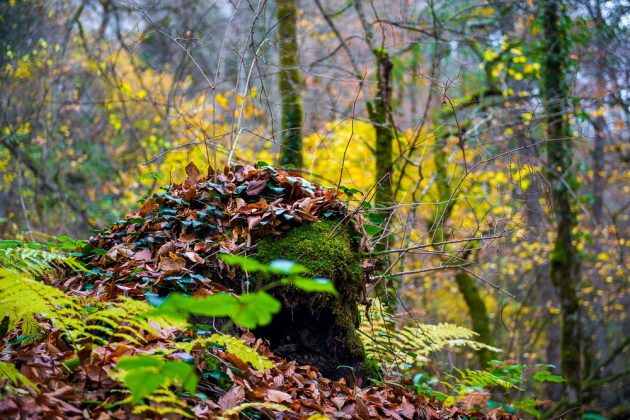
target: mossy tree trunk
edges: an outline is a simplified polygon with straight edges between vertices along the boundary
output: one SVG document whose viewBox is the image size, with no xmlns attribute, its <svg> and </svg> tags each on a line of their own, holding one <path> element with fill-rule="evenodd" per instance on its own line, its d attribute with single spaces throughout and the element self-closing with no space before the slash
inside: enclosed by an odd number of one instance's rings
<svg viewBox="0 0 630 420">
<path fill-rule="evenodd" d="M 344 376 L 350 381 L 364 377 L 366 370 L 364 350 L 357 331 L 359 324 L 359 305 L 363 277 L 358 250 L 359 240 L 352 228 L 339 225 L 339 220 L 326 220 L 316 223 L 309 223 L 293 228 L 281 236 L 264 238 L 256 247 L 256 257 L 264 263 L 276 259 L 289 259 L 308 267 L 310 276 L 328 278 L 334 282 L 338 296 L 326 293 L 307 293 L 288 286 L 271 291 L 284 304 L 281 313 L 275 316 L 271 324 L 256 331 L 256 335 L 267 338 L 278 354 L 297 360 L 301 363 L 317 366 L 328 377 L 334 378 Z"/>
<path fill-rule="evenodd" d="M 378 183 L 375 198 L 378 207 L 391 207 L 395 202 L 392 185 L 393 161 L 393 149 L 394 131 L 390 120 L 392 99 L 392 89 L 391 82 L 393 65 L 387 51 L 379 47 L 374 51 L 377 67 L 377 96 L 368 103 L 368 114 L 376 133 L 375 154 L 376 160 L 375 175 Z M 391 209 L 385 213 L 390 214 Z"/>
<path fill-rule="evenodd" d="M 467 272 L 461 271 L 455 275 L 455 279 L 460 293 L 461 293 L 468 308 L 469 315 L 471 319 L 473 331 L 479 335 L 477 340 L 485 344 L 494 345 L 494 339 L 490 325 L 490 321 L 485 303 L 479 289 L 476 284 L 476 280 Z M 482 369 L 488 366 L 488 362 L 493 358 L 492 352 L 487 349 L 482 349 L 477 352 L 479 364 Z"/>
<path fill-rule="evenodd" d="M 303 147 L 302 135 L 303 113 L 302 102 L 300 94 L 301 77 L 299 63 L 296 28 L 297 24 L 297 0 L 277 0 L 277 7 L 276 14 L 279 24 L 279 45 L 280 53 L 279 90 L 281 98 L 281 146 L 279 162 L 281 166 L 293 165 L 300 170 L 303 165 L 302 151 Z"/>
<path fill-rule="evenodd" d="M 430 237 L 433 242 L 442 242 L 448 239 L 444 232 L 444 225 L 451 215 L 455 199 L 449 201 L 452 193 L 449 183 L 449 176 L 447 172 L 447 156 L 440 142 L 436 142 L 433 148 L 433 152 L 436 171 L 436 186 L 438 193 L 438 202 L 435 212 L 428 221 L 427 226 Z M 465 270 L 457 270 L 455 278 L 458 289 L 466 304 L 471 321 L 473 330 L 479 335 L 478 340 L 485 344 L 494 345 L 494 341 L 489 317 L 485 302 L 473 276 Z M 477 354 L 480 367 L 485 368 L 492 357 L 492 353 L 486 349 L 481 349 Z M 472 253 L 466 249 L 462 256 L 462 263 L 466 261 Z M 445 139 L 450 134 L 446 133 L 442 136 L 437 139 Z"/>
<path fill-rule="evenodd" d="M 395 136 L 391 121 L 392 89 L 392 76 L 393 64 L 386 49 L 378 47 L 373 51 L 376 59 L 377 81 L 377 92 L 376 97 L 367 103 L 368 116 L 375 131 L 375 145 L 374 152 L 376 160 L 375 173 L 376 184 L 375 201 L 375 206 L 384 219 L 383 225 L 386 229 L 392 214 L 392 208 L 395 204 L 395 200 L 392 183 L 393 167 L 393 143 Z M 391 311 L 395 311 L 396 305 L 396 289 L 389 279 L 384 278 L 377 286 L 377 294 L 386 308 Z M 389 237 L 388 233 L 384 233 L 376 248 L 380 250 L 386 249 Z"/>
<path fill-rule="evenodd" d="M 572 160 L 571 132 L 567 112 L 567 99 L 569 91 L 565 76 L 568 55 L 566 51 L 567 40 L 566 25 L 562 1 L 558 0 L 545 0 L 542 4 L 542 11 L 544 34 L 546 45 L 543 63 L 543 93 L 547 117 L 546 174 L 551 184 L 551 192 L 556 235 L 550 259 L 550 278 L 560 304 L 561 314 L 561 372 L 566 380 L 564 387 L 564 398 L 566 403 L 573 406 L 581 404 L 580 386 L 581 374 L 580 346 L 581 342 L 579 299 L 577 295 L 577 289 L 579 281 L 579 261 L 572 236 L 572 231 L 576 225 L 575 215 L 572 208 L 571 190 L 576 184 L 571 168 Z"/>
</svg>

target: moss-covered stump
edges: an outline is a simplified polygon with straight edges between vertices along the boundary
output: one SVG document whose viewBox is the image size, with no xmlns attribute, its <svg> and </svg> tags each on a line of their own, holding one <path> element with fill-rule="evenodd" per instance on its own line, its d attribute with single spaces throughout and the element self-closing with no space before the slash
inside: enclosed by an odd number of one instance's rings
<svg viewBox="0 0 630 420">
<path fill-rule="evenodd" d="M 320 222 L 307 223 L 292 229 L 280 236 L 265 237 L 257 246 L 257 258 L 264 263 L 279 258 L 292 260 L 308 268 L 311 276 L 327 278 L 334 282 L 338 296 L 326 293 L 307 293 L 290 286 L 279 288 L 272 293 L 284 303 L 281 313 L 275 316 L 271 324 L 255 331 L 255 335 L 267 338 L 276 353 L 296 360 L 300 363 L 317 366 L 325 376 L 336 378 L 343 376 L 350 380 L 363 378 L 365 370 L 365 358 L 363 348 L 356 329 L 359 322 L 358 306 L 362 285 L 362 273 L 358 251 L 358 241 L 352 228 L 341 226 L 338 221 L 325 220 Z"/>
<path fill-rule="evenodd" d="M 337 191 L 312 183 L 295 173 L 267 166 L 231 165 L 218 172 L 209 168 L 207 177 L 192 163 L 186 167 L 187 179 L 182 183 L 172 185 L 146 199 L 141 208 L 93 236 L 84 250 L 84 262 L 90 266 L 90 272 L 61 283 L 63 288 L 102 299 L 116 299 L 121 293 L 142 298 L 149 293 L 162 297 L 174 292 L 202 296 L 222 292 L 249 293 L 253 276 L 248 276 L 236 265 L 226 264 L 218 255 L 222 253 L 252 256 L 264 262 L 279 258 L 293 260 L 309 268 L 312 276 L 328 278 L 334 282 L 339 296 L 322 293 L 307 293 L 288 286 L 276 287 L 272 291 L 283 303 L 282 313 L 275 316 L 270 326 L 255 331 L 256 335 L 267 338 L 280 354 L 317 367 L 331 377 L 360 378 L 366 370 L 362 346 L 356 331 L 362 276 L 359 248 L 362 239 L 352 226 L 336 226 L 350 212 Z M 238 334 L 240 330 L 226 319 L 196 317 L 191 321 Z M 256 290 L 261 285 L 262 275 L 254 284 Z"/>
</svg>

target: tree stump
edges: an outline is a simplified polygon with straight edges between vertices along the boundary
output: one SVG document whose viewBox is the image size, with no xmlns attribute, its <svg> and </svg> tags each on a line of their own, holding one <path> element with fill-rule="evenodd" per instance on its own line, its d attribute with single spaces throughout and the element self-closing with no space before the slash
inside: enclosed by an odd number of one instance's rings
<svg viewBox="0 0 630 420">
<path fill-rule="evenodd" d="M 299 290 L 292 286 L 283 286 L 271 292 L 284 304 L 281 313 L 277 314 L 270 325 L 257 329 L 254 334 L 269 340 L 272 348 L 279 355 L 296 360 L 300 363 L 317 366 L 325 376 L 333 378 L 345 377 L 352 381 L 363 377 L 366 371 L 366 362 L 363 347 L 358 335 L 359 313 L 358 308 L 363 280 L 358 244 L 360 240 L 354 230 L 334 220 L 325 220 L 295 227 L 280 236 L 271 236 L 261 239 L 256 250 L 256 257 L 263 262 L 269 262 L 275 259 L 286 259 L 294 261 L 308 268 L 310 276 L 326 278 L 334 283 L 338 296 L 327 293 L 310 293 Z"/>
</svg>

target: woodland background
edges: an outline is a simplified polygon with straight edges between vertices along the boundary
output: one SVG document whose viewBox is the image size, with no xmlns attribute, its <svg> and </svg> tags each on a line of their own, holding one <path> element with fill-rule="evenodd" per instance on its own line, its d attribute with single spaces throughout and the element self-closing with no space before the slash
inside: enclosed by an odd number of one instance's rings
<svg viewBox="0 0 630 420">
<path fill-rule="evenodd" d="M 0 238 L 34 240 L 51 235 L 83 239 L 137 207 L 137 201 L 187 177 L 183 169 L 189 161 L 201 168 L 222 168 L 226 163 L 261 162 L 293 166 L 312 182 L 343 189 L 352 206 L 367 208 L 372 224 L 369 234 L 378 254 L 388 259 L 377 294 L 394 308 L 397 325 L 447 322 L 468 327 L 479 334 L 478 340 L 501 349 L 502 353 L 439 353 L 427 369 L 406 373 L 422 389 L 421 372 L 483 367 L 493 358 L 529 367 L 546 364 L 566 381 L 526 385 L 522 394 L 594 408 L 592 413 L 611 414 L 630 405 L 629 247 L 630 161 L 629 47 L 630 3 L 622 0 L 529 1 L 401 0 L 190 0 L 155 1 L 71 0 L 2 0 L 0 12 Z"/>
</svg>

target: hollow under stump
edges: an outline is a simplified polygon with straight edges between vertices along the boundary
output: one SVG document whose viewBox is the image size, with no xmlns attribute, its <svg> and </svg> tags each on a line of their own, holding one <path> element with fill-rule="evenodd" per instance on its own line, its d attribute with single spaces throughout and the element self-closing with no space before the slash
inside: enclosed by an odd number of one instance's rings
<svg viewBox="0 0 630 420">
<path fill-rule="evenodd" d="M 276 287 L 271 293 L 283 303 L 281 312 L 275 315 L 271 324 L 254 331 L 255 335 L 266 338 L 275 353 L 303 364 L 317 366 L 325 376 L 332 378 L 344 377 L 351 382 L 360 381 L 369 374 L 369 367 L 357 329 L 359 322 L 359 304 L 363 279 L 360 255 L 358 249 L 359 239 L 353 229 L 332 219 L 313 223 L 307 223 L 291 229 L 282 235 L 266 237 L 259 242 L 256 251 L 256 257 L 262 262 L 269 262 L 275 259 L 286 259 L 294 261 L 308 268 L 310 276 L 330 279 L 334 284 L 339 296 L 328 293 L 308 293 L 291 286 Z"/>
</svg>

